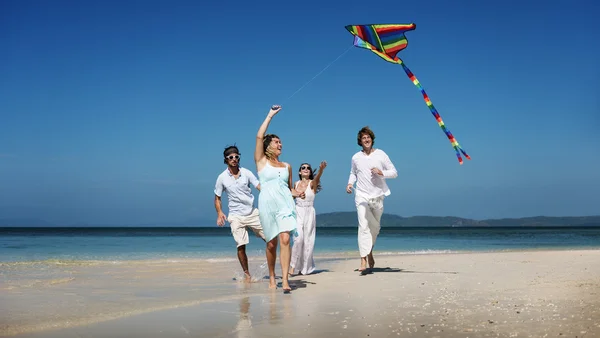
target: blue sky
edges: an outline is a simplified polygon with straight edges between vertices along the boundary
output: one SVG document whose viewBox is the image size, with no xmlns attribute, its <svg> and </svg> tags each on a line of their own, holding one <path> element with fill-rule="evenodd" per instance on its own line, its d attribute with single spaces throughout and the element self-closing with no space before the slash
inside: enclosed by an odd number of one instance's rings
<svg viewBox="0 0 600 338">
<path fill-rule="evenodd" d="M 597 133 L 600 122 L 600 70 L 597 61 L 600 50 L 600 5 L 592 0 L 550 1 L 427 1 L 381 2 L 380 6 L 367 6 L 365 1 L 248 2 L 146 1 L 1 1 L 0 12 L 0 218 L 39 218 L 58 223 L 124 224 L 214 218 L 213 189 L 217 175 L 223 170 L 222 149 L 233 142 L 241 148 L 243 165 L 256 172 L 252 157 L 256 131 L 272 103 L 284 106 L 268 130 L 282 136 L 283 160 L 293 164 L 294 174 L 301 162 L 329 161 L 317 201 L 317 212 L 354 211 L 353 198 L 344 192 L 352 154 L 359 150 L 355 142 L 357 130 L 367 124 L 376 132 L 376 146 L 386 151 L 399 170 L 399 178 L 388 182 L 393 193 L 386 201 L 386 212 L 405 216 L 429 215 L 483 218 L 600 214 L 600 138 Z M 399 54 L 421 82 L 449 129 L 473 159 L 460 166 L 450 145 L 427 108 L 419 92 L 398 65 L 389 64 L 365 49 L 353 48 L 294 96 L 285 100 L 351 45 L 354 38 L 343 28 L 348 24 L 415 22 L 417 29 L 407 33 L 408 47 Z"/>
</svg>

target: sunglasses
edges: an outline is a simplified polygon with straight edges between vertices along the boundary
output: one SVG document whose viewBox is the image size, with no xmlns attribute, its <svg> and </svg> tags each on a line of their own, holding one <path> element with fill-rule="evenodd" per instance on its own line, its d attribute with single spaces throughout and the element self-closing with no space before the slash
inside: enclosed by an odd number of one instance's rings
<svg viewBox="0 0 600 338">
<path fill-rule="evenodd" d="M 227 159 L 231 160 L 235 159 L 239 159 L 241 157 L 238 155 L 230 155 L 226 157 Z"/>
<path fill-rule="evenodd" d="M 304 170 L 311 170 L 311 167 L 307 166 L 301 166 L 301 168 L 299 169 Z"/>
</svg>

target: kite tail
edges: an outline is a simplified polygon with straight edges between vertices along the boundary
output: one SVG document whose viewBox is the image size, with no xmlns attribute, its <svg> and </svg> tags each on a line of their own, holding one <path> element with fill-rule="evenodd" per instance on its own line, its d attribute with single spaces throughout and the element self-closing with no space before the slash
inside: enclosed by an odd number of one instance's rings
<svg viewBox="0 0 600 338">
<path fill-rule="evenodd" d="M 450 142 L 456 153 L 458 160 L 461 165 L 463 164 L 463 160 L 460 154 L 462 153 L 467 159 L 471 159 L 469 155 L 464 151 L 458 142 L 453 135 L 446 127 L 435 107 L 433 105 L 425 91 L 420 83 L 414 75 L 401 59 L 397 59 L 410 79 L 421 92 L 428 107 L 432 113 L 438 124 L 447 136 Z"/>
</svg>

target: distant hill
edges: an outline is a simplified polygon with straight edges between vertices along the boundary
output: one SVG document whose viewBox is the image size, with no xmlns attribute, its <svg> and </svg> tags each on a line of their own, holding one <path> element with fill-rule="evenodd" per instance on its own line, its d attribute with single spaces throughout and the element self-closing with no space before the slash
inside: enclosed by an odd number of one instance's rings
<svg viewBox="0 0 600 338">
<path fill-rule="evenodd" d="M 404 217 L 392 214 L 383 214 L 382 219 L 382 227 L 475 227 L 520 226 L 600 226 L 600 216 L 550 217 L 546 216 L 477 220 L 451 216 L 420 216 Z M 115 227 L 198 227 L 215 225 L 215 219 L 192 219 L 184 221 L 134 224 L 114 224 L 110 225 L 96 224 L 55 224 L 39 219 L 0 219 L 0 227 Z M 358 225 L 356 212 L 351 212 L 341 212 L 323 213 L 317 215 L 317 227 L 353 227 Z"/>
<path fill-rule="evenodd" d="M 549 217 L 545 216 L 518 218 L 476 220 L 465 218 L 450 216 L 441 217 L 437 216 L 421 216 L 403 217 L 398 215 L 388 214 L 382 215 L 382 227 L 466 227 L 479 226 L 483 227 L 504 226 L 600 226 L 600 216 Z M 332 213 L 317 214 L 317 227 L 324 227 L 356 226 L 358 224 L 357 217 L 355 212 L 332 212 Z"/>
</svg>

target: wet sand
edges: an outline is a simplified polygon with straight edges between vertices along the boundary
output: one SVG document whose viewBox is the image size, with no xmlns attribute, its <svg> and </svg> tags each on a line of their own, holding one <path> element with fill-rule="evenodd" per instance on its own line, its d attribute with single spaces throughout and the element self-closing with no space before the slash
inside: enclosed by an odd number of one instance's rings
<svg viewBox="0 0 600 338">
<path fill-rule="evenodd" d="M 447 254 L 376 256 L 376 267 L 372 274 L 361 276 L 356 271 L 358 259 L 318 261 L 318 274 L 292 277 L 291 283 L 295 290 L 285 296 L 280 289 L 268 290 L 266 279 L 251 283 L 233 282 L 231 273 L 237 269 L 237 261 L 215 263 L 194 261 L 166 262 L 132 262 L 113 266 L 102 263 L 96 266 L 68 267 L 70 274 L 56 274 L 54 279 L 69 278 L 74 279 L 45 287 L 33 286 L 27 288 L 4 284 L 0 289 L 0 334 L 24 337 L 325 337 L 337 336 L 366 337 L 596 337 L 600 335 L 600 250 L 562 250 Z M 254 269 L 260 273 L 259 259 L 252 262 Z"/>
</svg>

